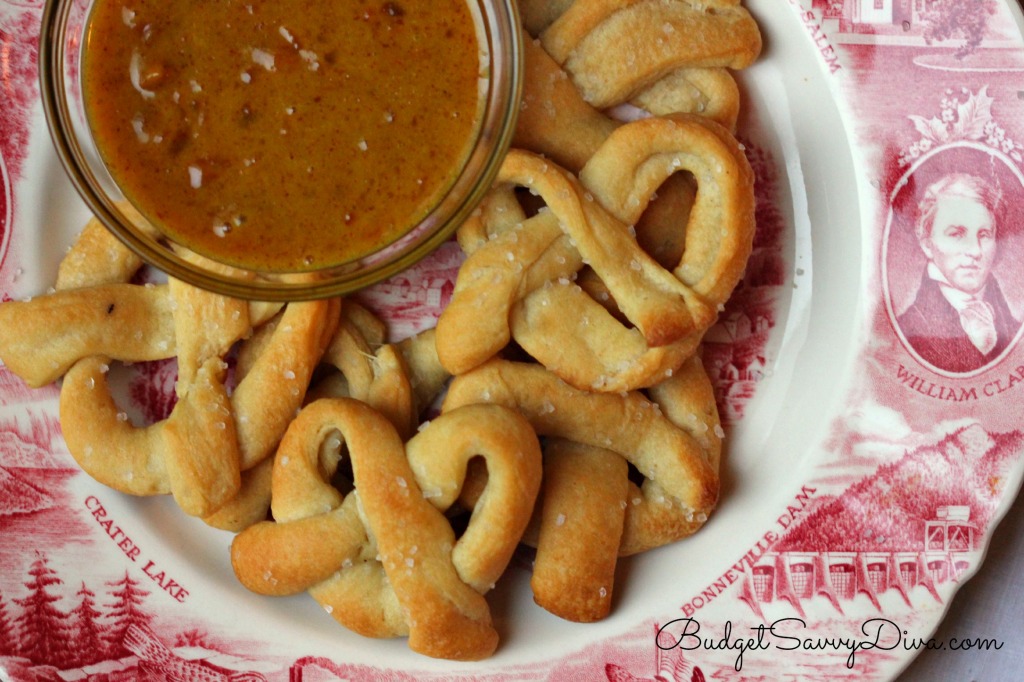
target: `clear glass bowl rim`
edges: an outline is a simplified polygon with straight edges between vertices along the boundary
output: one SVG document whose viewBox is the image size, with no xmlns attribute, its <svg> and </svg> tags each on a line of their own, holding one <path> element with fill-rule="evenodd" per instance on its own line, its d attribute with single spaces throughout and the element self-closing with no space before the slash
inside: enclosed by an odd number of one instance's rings
<svg viewBox="0 0 1024 682">
<path fill-rule="evenodd" d="M 444 244 L 470 215 L 493 184 L 514 135 L 522 92 L 523 50 L 518 10 L 515 0 L 479 0 L 494 65 L 495 61 L 503 67 L 496 78 L 492 75 L 485 111 L 476 146 L 487 145 L 482 167 L 448 215 L 437 217 L 434 210 L 425 220 L 438 220 L 438 227 L 425 233 L 408 248 L 398 247 L 408 235 L 386 248 L 400 249 L 395 256 L 363 268 L 358 261 L 310 272 L 234 278 L 213 270 L 205 269 L 176 255 L 174 251 L 134 227 L 96 180 L 75 134 L 66 92 L 65 68 L 67 24 L 77 0 L 46 0 L 42 12 L 38 58 L 41 99 L 51 140 L 69 180 L 95 216 L 144 262 L 175 278 L 201 288 L 235 298 L 280 302 L 317 299 L 350 294 L 408 269 Z M 374 254 L 361 260 L 373 260 Z"/>
</svg>

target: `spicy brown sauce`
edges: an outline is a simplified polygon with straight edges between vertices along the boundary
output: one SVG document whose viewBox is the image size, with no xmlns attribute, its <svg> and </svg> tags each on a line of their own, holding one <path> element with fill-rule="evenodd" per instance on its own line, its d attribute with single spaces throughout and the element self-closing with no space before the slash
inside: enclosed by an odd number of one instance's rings
<svg viewBox="0 0 1024 682">
<path fill-rule="evenodd" d="M 339 264 L 367 254 L 403 235 L 436 204 L 458 173 L 478 133 L 481 92 L 481 46 L 475 19 L 465 0 L 400 0 L 396 2 L 309 2 L 302 0 L 98 0 L 90 15 L 81 71 L 86 111 L 100 153 L 123 192 L 159 228 L 195 251 L 241 267 L 274 271 L 303 270 Z"/>
</svg>

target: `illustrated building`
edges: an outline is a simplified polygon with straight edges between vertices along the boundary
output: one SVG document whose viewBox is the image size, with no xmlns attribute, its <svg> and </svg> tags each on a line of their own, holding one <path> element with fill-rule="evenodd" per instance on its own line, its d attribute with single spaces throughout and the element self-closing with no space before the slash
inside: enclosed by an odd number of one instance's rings
<svg viewBox="0 0 1024 682">
<path fill-rule="evenodd" d="M 863 594 L 880 609 L 878 596 L 890 591 L 897 591 L 906 603 L 910 604 L 909 593 L 916 587 L 923 587 L 938 601 L 942 601 L 937 586 L 960 577 L 969 568 L 976 554 L 976 528 L 970 521 L 970 507 L 949 505 L 938 507 L 934 518 L 924 523 L 923 550 L 891 551 L 766 552 L 751 569 L 748 604 L 758 613 L 762 604 L 786 600 L 802 615 L 802 602 L 813 597 L 825 597 L 842 613 L 843 604 Z"/>
</svg>

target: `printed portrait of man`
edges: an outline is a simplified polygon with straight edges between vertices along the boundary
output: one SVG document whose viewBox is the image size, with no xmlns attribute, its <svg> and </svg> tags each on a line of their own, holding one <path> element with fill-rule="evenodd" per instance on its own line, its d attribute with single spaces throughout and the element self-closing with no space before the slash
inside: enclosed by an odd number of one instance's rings
<svg viewBox="0 0 1024 682">
<path fill-rule="evenodd" d="M 898 323 L 906 340 L 921 358 L 936 368 L 955 373 L 965 373 L 981 368 L 1000 356 L 1012 341 L 1021 325 L 1010 310 L 998 281 L 991 275 L 999 249 L 999 220 L 1002 199 L 997 189 L 976 176 L 963 173 L 950 173 L 929 184 L 918 204 L 914 230 L 917 241 L 928 261 L 913 303 L 898 318 Z"/>
</svg>

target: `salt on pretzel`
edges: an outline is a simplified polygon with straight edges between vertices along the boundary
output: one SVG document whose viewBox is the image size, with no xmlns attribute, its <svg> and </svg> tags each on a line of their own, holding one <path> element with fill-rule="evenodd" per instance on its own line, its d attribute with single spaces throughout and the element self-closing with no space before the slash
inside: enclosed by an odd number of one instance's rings
<svg viewBox="0 0 1024 682">
<path fill-rule="evenodd" d="M 75 364 L 65 376 L 61 392 L 61 423 L 69 450 L 85 471 L 105 484 L 132 495 L 172 494 L 186 513 L 206 518 L 215 513 L 236 496 L 241 486 L 240 473 L 257 466 L 268 457 L 297 409 L 301 406 L 310 377 L 319 360 L 336 306 L 329 302 L 289 304 L 275 328 L 274 339 L 255 366 L 238 384 L 229 397 L 225 384 L 227 365 L 219 354 L 204 360 L 194 380 L 184 389 L 179 387 L 179 398 L 168 419 L 138 429 L 124 418 L 107 389 L 105 370 L 110 357 L 120 359 L 115 348 L 100 356 L 90 356 Z M 217 481 L 231 480 L 230 487 L 219 488 Z M 260 517 L 258 508 L 244 518 Z M 224 479 L 228 471 L 234 471 L 233 478 Z"/>
<path fill-rule="evenodd" d="M 582 170 L 579 181 L 547 159 L 516 150 L 509 153 L 496 181 L 500 196 L 508 196 L 507 185 L 525 186 L 544 200 L 547 210 L 528 220 L 494 230 L 478 227 L 492 212 L 485 210 L 463 228 L 477 236 L 474 248 L 460 270 L 452 302 L 440 318 L 437 329 L 438 352 L 443 365 L 455 375 L 466 371 L 498 353 L 512 335 L 532 356 L 574 386 L 616 392 L 651 385 L 690 356 L 743 273 L 753 242 L 753 175 L 740 146 L 726 129 L 696 116 L 679 116 L 634 121 L 615 130 Z M 678 171 L 689 171 L 697 178 L 699 190 L 685 229 L 686 245 L 681 261 L 669 272 L 639 246 L 630 229 L 664 180 Z M 571 281 L 585 263 L 598 275 L 620 312 L 637 327 L 630 330 Z"/>
<path fill-rule="evenodd" d="M 561 66 L 547 53 L 538 41 L 527 40 L 524 44 L 524 81 L 522 103 L 513 140 L 514 147 L 541 153 L 572 172 L 578 172 L 609 134 L 623 122 L 594 107 L 584 99 Z M 672 72 L 633 98 L 632 104 L 650 114 L 659 116 L 680 113 L 698 114 L 715 121 L 731 131 L 735 129 L 739 113 L 740 99 L 738 86 L 727 70 L 687 68 Z"/>
<path fill-rule="evenodd" d="M 269 468 L 256 470 L 272 451 L 296 409 L 301 405 L 308 379 L 336 323 L 338 302 L 291 304 L 281 316 L 281 331 L 229 397 L 226 386 L 228 350 L 279 307 L 243 302 L 202 291 L 172 279 L 164 285 L 128 284 L 140 262 L 96 221 L 90 222 L 60 265 L 56 292 L 24 302 L 11 302 L 0 307 L 0 358 L 30 385 L 42 385 L 63 376 L 60 403 L 62 429 L 70 452 L 86 472 L 108 486 L 136 496 L 172 493 L 183 510 L 219 527 L 238 528 L 266 515 Z M 166 359 L 178 358 L 177 403 L 168 419 L 137 429 L 115 403 L 106 381 L 110 362 Z"/>
<path fill-rule="evenodd" d="M 497 182 L 501 185 L 522 185 L 536 192 L 546 201 L 548 210 L 499 234 L 472 252 L 460 269 L 451 303 L 438 319 L 437 344 L 440 361 L 453 375 L 463 373 L 495 355 L 513 335 L 527 351 L 575 387 L 619 391 L 656 381 L 665 370 L 677 365 L 696 346 L 697 338 L 692 332 L 708 327 L 718 313 L 713 305 L 699 299 L 637 246 L 627 227 L 610 216 L 571 175 L 540 157 L 515 150 L 507 155 Z M 550 306 L 552 297 L 586 299 L 570 281 L 586 262 L 604 279 L 619 306 L 645 335 L 633 334 L 598 305 L 579 300 Z M 627 345 L 611 343 L 617 328 L 633 341 Z M 566 342 L 574 349 L 569 353 L 559 352 Z M 580 345 L 588 347 L 584 355 L 575 350 Z M 565 337 L 582 334 L 571 341 Z"/>
<path fill-rule="evenodd" d="M 578 173 L 622 120 L 614 119 L 585 102 L 566 74 L 537 41 L 526 41 L 524 48 L 525 70 L 523 100 L 512 146 L 543 155 L 573 173 Z M 654 115 L 692 113 L 702 115 L 734 131 L 739 112 L 739 91 L 734 79 L 723 69 L 681 69 L 660 80 L 633 100 L 633 104 Z M 650 204 L 635 224 L 638 243 L 663 266 L 670 267 L 679 261 L 682 250 L 680 223 L 691 209 L 696 189 L 686 174 L 676 174 L 667 179 L 657 192 L 658 200 Z"/>
<path fill-rule="evenodd" d="M 537 548 L 530 582 L 535 602 L 561 618 L 578 622 L 593 622 L 605 618 L 611 610 L 617 565 L 629 495 L 628 462 L 620 454 L 610 450 L 559 438 L 548 438 L 544 447 L 544 468 L 541 498 L 538 504 L 537 527 L 528 541 Z"/>
<path fill-rule="evenodd" d="M 444 411 L 482 402 L 504 405 L 519 410 L 546 441 L 544 479 L 539 518 L 524 540 L 538 548 L 532 581 L 536 601 L 549 610 L 570 620 L 591 621 L 605 617 L 610 607 L 616 557 L 638 553 L 678 540 L 699 530 L 717 501 L 722 434 L 712 387 L 698 357 L 694 355 L 673 376 L 649 391 L 649 397 L 635 391 L 627 394 L 602 394 L 575 390 L 538 365 L 495 360 L 453 380 L 443 407 Z M 645 479 L 640 487 L 630 480 L 625 461 L 633 465 Z"/>
<path fill-rule="evenodd" d="M 720 68 L 741 69 L 751 65 L 760 53 L 762 44 L 758 25 L 738 0 L 671 0 L 588 0 L 573 3 L 543 29 L 539 36 L 546 50 L 570 75 L 586 101 L 598 108 L 604 108 L 624 102 L 673 72 L 689 68 Z M 610 51 L 622 55 L 620 59 L 608 60 Z"/>
<path fill-rule="evenodd" d="M 673 273 L 700 295 L 723 304 L 742 276 L 751 251 L 754 233 L 754 177 L 742 145 L 726 129 L 698 117 L 677 116 L 641 119 L 617 129 L 591 158 L 580 173 L 580 180 L 617 219 L 633 225 L 644 212 L 650 198 L 667 177 L 683 169 L 693 174 L 698 184 L 698 193 L 686 225 L 684 252 Z"/>
<path fill-rule="evenodd" d="M 370 638 L 408 636 L 411 649 L 433 657 L 468 660 L 488 657 L 499 643 L 484 596 L 503 572 L 530 518 L 541 476 L 539 443 L 528 423 L 513 411 L 495 406 L 475 405 L 442 416 L 430 422 L 405 445 L 388 419 L 359 400 L 340 398 L 318 400 L 305 407 L 289 428 L 274 459 L 272 508 L 274 520 L 253 525 L 234 538 L 231 550 L 232 566 L 243 585 L 260 594 L 281 595 L 307 591 L 341 624 Z M 489 481 L 466 530 L 458 539 L 443 513 L 458 497 L 470 459 L 480 456 L 486 460 Z M 344 451 L 351 463 L 354 490 L 345 496 L 330 484 Z"/>
</svg>

